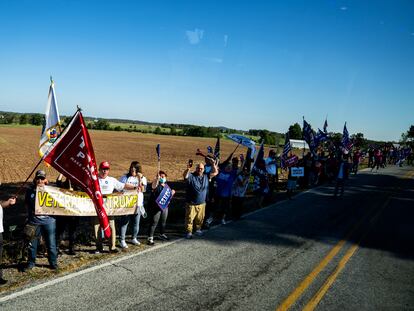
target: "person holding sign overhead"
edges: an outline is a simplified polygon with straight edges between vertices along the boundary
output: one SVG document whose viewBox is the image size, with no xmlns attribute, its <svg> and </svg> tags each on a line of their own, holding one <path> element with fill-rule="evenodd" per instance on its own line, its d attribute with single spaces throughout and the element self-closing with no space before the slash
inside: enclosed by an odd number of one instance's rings
<svg viewBox="0 0 414 311">
<path fill-rule="evenodd" d="M 163 240 L 167 240 L 169 239 L 165 232 L 166 223 L 168 215 L 168 207 L 171 200 L 175 193 L 175 190 L 171 189 L 167 184 L 167 175 L 164 171 L 160 170 L 156 176 L 152 183 L 152 191 L 150 196 L 149 203 L 148 213 L 150 221 L 148 232 L 148 236 L 147 245 L 154 245 L 154 233 L 160 219 L 161 219 L 161 225 L 159 238 Z"/>
</svg>

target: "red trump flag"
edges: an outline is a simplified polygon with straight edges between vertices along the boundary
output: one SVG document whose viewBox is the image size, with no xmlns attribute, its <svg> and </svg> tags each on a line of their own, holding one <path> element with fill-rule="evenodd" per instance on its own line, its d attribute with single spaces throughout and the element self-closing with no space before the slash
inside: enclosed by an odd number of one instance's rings
<svg viewBox="0 0 414 311">
<path fill-rule="evenodd" d="M 42 159 L 76 184 L 89 195 L 94 203 L 101 227 L 103 229 L 105 237 L 109 238 L 111 235 L 108 219 L 104 206 L 103 199 L 98 179 L 97 168 L 93 147 L 85 124 L 80 109 L 75 114 L 71 121 L 56 141 L 47 151 Z"/>
</svg>

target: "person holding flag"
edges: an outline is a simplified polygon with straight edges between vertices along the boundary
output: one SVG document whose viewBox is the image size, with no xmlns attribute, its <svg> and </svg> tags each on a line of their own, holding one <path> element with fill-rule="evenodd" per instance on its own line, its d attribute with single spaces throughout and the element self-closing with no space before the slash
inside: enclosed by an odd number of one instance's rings
<svg viewBox="0 0 414 311">
<path fill-rule="evenodd" d="M 269 192 L 268 175 L 264 158 L 264 144 L 262 143 L 261 145 L 251 172 L 254 177 L 253 186 L 253 191 L 258 197 L 257 201 L 259 207 L 262 207 L 263 200 L 265 195 Z"/>
<path fill-rule="evenodd" d="M 247 165 L 242 165 L 240 171 L 238 172 L 232 188 L 232 196 L 231 203 L 232 215 L 234 220 L 239 220 L 241 217 L 243 211 L 243 207 L 245 199 L 245 196 L 249 182 L 250 176 L 250 169 Z"/>
<path fill-rule="evenodd" d="M 175 190 L 171 189 L 167 184 L 167 175 L 165 171 L 160 170 L 157 175 L 153 181 L 151 186 L 152 190 L 149 201 L 149 208 L 148 212 L 150 223 L 148 230 L 148 234 L 147 245 L 154 245 L 154 234 L 159 221 L 161 218 L 161 225 L 159 238 L 162 240 L 169 240 L 168 236 L 165 233 L 166 223 L 168 215 L 168 208 L 172 198 L 175 194 Z"/>
<path fill-rule="evenodd" d="M 98 172 L 92 143 L 80 109 L 78 109 L 62 133 L 46 152 L 41 160 L 49 164 L 72 181 L 76 185 L 80 187 L 93 201 L 99 221 L 100 227 L 103 231 L 105 238 L 111 237 L 111 231 L 103 200 L 103 193 L 98 178 Z M 109 167 L 109 163 L 100 167 Z"/>
</svg>

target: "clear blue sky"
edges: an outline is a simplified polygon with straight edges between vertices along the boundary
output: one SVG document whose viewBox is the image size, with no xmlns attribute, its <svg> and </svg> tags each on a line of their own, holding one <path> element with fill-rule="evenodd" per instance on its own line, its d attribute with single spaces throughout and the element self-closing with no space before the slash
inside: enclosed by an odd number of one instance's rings
<svg viewBox="0 0 414 311">
<path fill-rule="evenodd" d="M 72 115 L 79 104 L 86 116 L 109 118 L 123 118 L 156 122 L 184 123 L 245 129 L 267 129 L 284 133 L 295 122 L 302 124 L 302 115 L 314 128 L 321 127 L 327 114 L 330 131 L 341 132 L 346 120 L 350 134 L 360 132 L 369 139 L 398 140 L 414 121 L 414 1 L 389 0 L 321 1 L 298 0 L 280 1 L 138 1 L 16 1 L 0 1 L 0 110 L 45 113 L 50 74 L 54 77 L 59 108 L 62 115 Z"/>
</svg>

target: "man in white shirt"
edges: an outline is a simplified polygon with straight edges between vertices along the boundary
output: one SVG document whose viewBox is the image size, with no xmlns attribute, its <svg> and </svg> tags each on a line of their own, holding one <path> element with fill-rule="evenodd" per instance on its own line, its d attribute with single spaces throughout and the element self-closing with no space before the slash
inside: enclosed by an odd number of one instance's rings
<svg viewBox="0 0 414 311">
<path fill-rule="evenodd" d="M 100 163 L 99 167 L 99 171 L 98 178 L 102 194 L 104 195 L 111 194 L 116 190 L 116 191 L 120 192 L 124 189 L 131 190 L 136 188 L 132 185 L 123 183 L 119 181 L 115 178 L 109 176 L 110 164 L 106 161 Z M 99 253 L 103 251 L 102 238 L 102 233 L 99 222 L 97 216 L 95 219 L 94 227 L 96 243 L 96 249 L 95 253 Z M 115 221 L 114 217 L 109 217 L 109 222 L 111 230 L 111 239 L 110 252 L 116 253 L 118 250 L 116 247 L 116 234 Z"/>
<path fill-rule="evenodd" d="M 3 223 L 3 209 L 15 204 L 16 202 L 16 197 L 12 197 L 7 200 L 3 201 L 0 201 L 0 285 L 3 285 L 7 283 L 7 282 L 8 281 L 3 278 L 2 263 L 3 240 L 3 234 L 4 230 Z"/>
</svg>

